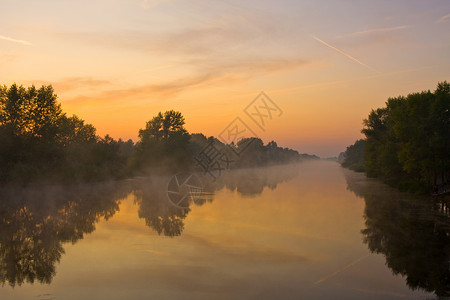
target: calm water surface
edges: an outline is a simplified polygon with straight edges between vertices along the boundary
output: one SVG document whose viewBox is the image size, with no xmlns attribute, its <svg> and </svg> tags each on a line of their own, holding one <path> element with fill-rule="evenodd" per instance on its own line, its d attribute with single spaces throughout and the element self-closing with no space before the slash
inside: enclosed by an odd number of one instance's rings
<svg viewBox="0 0 450 300">
<path fill-rule="evenodd" d="M 0 290 L 0 299 L 294 299 L 435 299 L 436 295 L 447 296 L 450 290 L 449 277 L 450 240 L 449 216 L 440 204 L 402 194 L 362 175 L 341 168 L 337 163 L 317 161 L 290 166 L 250 170 L 224 175 L 208 187 L 214 193 L 184 209 L 177 208 L 169 202 L 166 193 L 168 178 L 139 179 L 71 188 L 53 187 L 43 190 L 2 191 L 0 205 L 0 281 L 4 283 Z"/>
</svg>

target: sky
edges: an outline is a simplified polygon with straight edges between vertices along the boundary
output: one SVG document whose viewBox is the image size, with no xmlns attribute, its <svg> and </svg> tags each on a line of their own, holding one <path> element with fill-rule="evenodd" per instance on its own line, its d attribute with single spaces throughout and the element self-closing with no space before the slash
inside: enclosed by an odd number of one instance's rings
<svg viewBox="0 0 450 300">
<path fill-rule="evenodd" d="M 434 90 L 438 82 L 450 79 L 450 0 L 386 0 L 370 1 L 334 0 L 312 1 L 224 0 L 220 1 L 192 0 L 0 0 L 0 84 L 10 86 L 13 82 L 26 86 L 52 84 L 64 111 L 69 115 L 75 114 L 96 127 L 99 135 L 109 134 L 115 138 L 138 140 L 138 130 L 158 112 L 173 109 L 183 113 L 188 132 L 218 136 L 233 125 L 237 118 L 241 127 L 266 142 L 274 140 L 281 146 L 324 157 L 336 156 L 361 136 L 362 123 L 372 109 L 384 106 L 388 98 L 426 90 Z M 259 96 L 263 91 L 264 103 Z"/>
</svg>

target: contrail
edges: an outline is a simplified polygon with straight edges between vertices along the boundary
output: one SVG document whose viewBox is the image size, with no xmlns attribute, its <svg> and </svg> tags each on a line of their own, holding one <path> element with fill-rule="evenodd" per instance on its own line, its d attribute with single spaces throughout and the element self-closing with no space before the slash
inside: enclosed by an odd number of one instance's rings
<svg viewBox="0 0 450 300">
<path fill-rule="evenodd" d="M 380 73 L 380 72 L 376 70 L 364 63 L 352 56 L 333 46 L 318 38 L 314 36 L 312 36 L 315 40 L 332 49 L 340 53 L 350 59 L 367 68 L 375 72 Z"/>
<path fill-rule="evenodd" d="M 1 36 L 0 34 L 0 39 L 8 41 L 22 44 L 27 45 L 33 45 L 29 42 L 24 40 L 19 40 L 4 36 Z"/>
<path fill-rule="evenodd" d="M 409 28 L 411 26 L 403 25 L 401 26 L 400 26 L 381 28 L 369 29 L 367 30 L 350 33 L 342 35 L 336 36 L 336 38 L 351 37 L 360 36 L 375 33 L 383 33 L 401 30 Z"/>
</svg>

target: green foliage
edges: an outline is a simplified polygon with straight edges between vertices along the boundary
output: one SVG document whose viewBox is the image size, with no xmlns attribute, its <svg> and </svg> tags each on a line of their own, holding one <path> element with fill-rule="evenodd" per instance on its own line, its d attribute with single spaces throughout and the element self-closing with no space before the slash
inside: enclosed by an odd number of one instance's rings
<svg viewBox="0 0 450 300">
<path fill-rule="evenodd" d="M 342 166 L 348 168 L 357 172 L 364 172 L 364 149 L 365 141 L 362 139 L 356 141 L 353 145 L 347 147 L 347 148 L 344 154 L 344 159 L 342 163 L 341 164 Z"/>
<path fill-rule="evenodd" d="M 391 184 L 410 190 L 423 190 L 435 186 L 448 184 L 450 176 L 450 128 L 449 124 L 450 116 L 449 110 L 450 104 L 450 88 L 447 82 L 438 83 L 437 90 L 433 93 L 429 91 L 425 92 L 410 94 L 406 97 L 389 98 L 385 107 L 372 111 L 364 122 L 365 128 L 361 131 L 366 135 L 365 152 L 365 169 L 369 176 L 378 177 Z"/>
</svg>

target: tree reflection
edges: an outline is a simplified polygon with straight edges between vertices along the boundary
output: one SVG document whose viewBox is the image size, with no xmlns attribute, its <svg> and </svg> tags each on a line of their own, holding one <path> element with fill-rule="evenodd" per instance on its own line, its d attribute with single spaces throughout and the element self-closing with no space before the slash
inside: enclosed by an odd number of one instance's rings
<svg viewBox="0 0 450 300">
<path fill-rule="evenodd" d="M 291 165 L 276 166 L 261 168 L 253 168 L 237 170 L 233 170 L 218 178 L 217 182 L 213 186 L 215 190 L 219 190 L 223 188 L 226 188 L 232 191 L 236 190 L 239 193 L 243 195 L 252 196 L 257 195 L 262 193 L 265 187 L 267 187 L 272 190 L 276 189 L 278 185 L 291 179 L 298 175 L 299 167 L 295 164 Z"/>
<path fill-rule="evenodd" d="M 286 181 L 296 176 L 298 172 L 298 167 L 294 165 L 292 166 L 283 166 L 238 170 L 234 170 L 223 174 L 214 181 L 206 175 L 201 178 L 203 189 L 201 195 L 196 196 L 194 201 L 192 201 L 188 207 L 179 207 L 173 204 L 169 199 L 167 193 L 167 185 L 170 178 L 162 177 L 156 177 L 146 180 L 144 179 L 135 181 L 134 190 L 136 197 L 136 202 L 139 207 L 138 216 L 144 219 L 147 226 L 155 230 L 158 234 L 172 237 L 181 235 L 184 229 L 184 222 L 193 205 L 201 205 L 213 201 L 214 197 L 214 192 L 225 188 L 246 195 L 256 195 L 262 193 L 265 187 L 275 189 L 279 183 Z"/>
<path fill-rule="evenodd" d="M 203 191 L 188 208 L 180 208 L 170 202 L 167 195 L 167 185 L 169 178 L 163 177 L 153 177 L 149 179 L 135 179 L 126 181 L 87 185 L 59 186 L 20 189 L 6 188 L 0 189 L 0 283 L 14 286 L 29 282 L 50 283 L 56 273 L 56 265 L 64 253 L 64 243 L 69 242 L 75 243 L 89 233 L 93 232 L 98 221 L 103 219 L 107 220 L 119 211 L 120 200 L 133 192 L 138 209 L 138 217 L 145 220 L 146 225 L 161 235 L 173 237 L 181 235 L 184 229 L 184 221 L 194 205 L 201 205 L 213 201 L 213 192 L 225 188 L 247 195 L 260 194 L 266 186 L 273 190 L 278 184 L 295 176 L 297 167 L 272 167 L 262 169 L 236 170 L 222 176 L 215 183 L 209 178 L 204 178 Z"/>
<path fill-rule="evenodd" d="M 364 217 L 366 228 L 362 230 L 363 239 L 372 253 L 382 253 L 386 259 L 386 263 L 393 273 L 404 276 L 409 287 L 413 289 L 422 289 L 429 292 L 433 292 L 440 297 L 450 297 L 450 213 L 447 205 L 443 199 L 427 199 L 403 194 L 376 182 L 368 184 L 361 184 L 361 178 L 345 170 L 349 189 L 353 191 L 358 195 L 363 195 L 366 205 Z"/>
<path fill-rule="evenodd" d="M 146 225 L 155 230 L 158 234 L 172 237 L 180 235 L 184 228 L 184 220 L 189 212 L 190 208 L 184 208 L 178 207 L 169 201 L 167 194 L 167 178 L 153 178 L 155 179 L 143 180 L 136 182 L 135 190 L 136 200 L 135 200 L 139 207 L 138 213 L 139 217 L 145 219 Z"/>
<path fill-rule="evenodd" d="M 86 234 L 95 230 L 95 223 L 103 218 L 107 219 L 116 213 L 119 208 L 118 200 L 126 196 L 129 191 L 125 188 L 114 183 L 107 183 L 99 185 L 62 187 L 51 187 L 43 189 L 1 189 L 0 194 L 0 282 L 3 284 L 7 283 L 12 286 L 19 285 L 25 282 L 32 283 L 36 280 L 42 283 L 50 283 L 56 272 L 55 265 L 64 253 L 63 243 L 68 242 L 74 243 Z"/>
</svg>

